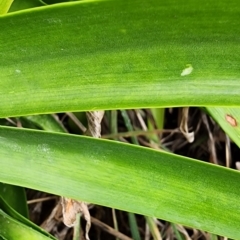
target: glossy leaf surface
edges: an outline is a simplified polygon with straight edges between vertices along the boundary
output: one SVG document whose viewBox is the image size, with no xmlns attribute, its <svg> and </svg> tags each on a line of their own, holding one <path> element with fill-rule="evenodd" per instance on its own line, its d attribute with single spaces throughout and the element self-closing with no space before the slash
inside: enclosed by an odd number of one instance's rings
<svg viewBox="0 0 240 240">
<path fill-rule="evenodd" d="M 239 191 L 240 173 L 232 170 L 170 154 L 130 145 L 85 137 L 73 136 L 61 134 L 1 127 L 0 132 L 0 156 L 6 160 L 1 162 L 1 170 L 0 181 L 40 190 L 119 209 L 160 218 L 190 226 L 233 238 L 239 238 L 238 223 L 240 219 Z"/>
<path fill-rule="evenodd" d="M 230 0 L 212 1 L 202 0 L 200 5 L 196 0 L 180 1 L 171 0 L 166 2 L 160 1 L 127 0 L 113 1 L 83 1 L 75 3 L 65 3 L 48 7 L 43 7 L 6 15 L 0 18 L 0 57 L 1 61 L 0 82 L 0 117 L 43 113 L 103 109 L 135 108 L 196 105 L 239 106 L 240 98 L 240 73 L 239 64 L 240 60 L 239 29 L 240 12 L 237 1 Z"/>
</svg>

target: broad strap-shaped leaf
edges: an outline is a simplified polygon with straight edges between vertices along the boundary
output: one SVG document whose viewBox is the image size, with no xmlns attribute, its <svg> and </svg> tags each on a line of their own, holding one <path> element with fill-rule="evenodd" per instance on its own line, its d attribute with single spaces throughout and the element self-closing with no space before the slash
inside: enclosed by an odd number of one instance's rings
<svg viewBox="0 0 240 240">
<path fill-rule="evenodd" d="M 240 98 L 240 70 L 239 66 L 240 58 L 239 29 L 240 11 L 237 1 L 231 0 L 208 1 L 186 0 L 153 1 L 137 0 L 107 0 L 105 1 L 84 1 L 73 3 L 66 3 L 29 10 L 6 15 L 0 18 L 0 27 L 1 31 L 0 40 L 0 117 L 56 112 L 102 109 L 136 108 L 151 107 L 197 105 L 239 106 Z"/>
<path fill-rule="evenodd" d="M 11 6 L 11 5 L 13 1 L 14 0 L 0 0 L 0 15 L 6 14 Z"/>
<path fill-rule="evenodd" d="M 3 127 L 0 127 L 0 166 L 1 172 L 0 181 L 11 184 L 15 184 L 68 197 L 141 214 L 160 218 L 179 223 L 236 239 L 240 238 L 239 226 L 240 216 L 239 189 L 240 172 L 178 156 L 136 146 L 110 141 L 70 135 Z"/>
<path fill-rule="evenodd" d="M 6 203 L 0 195 L 0 240 L 2 236 L 4 239 L 11 240 L 31 239 L 32 240 L 43 240 L 48 239 L 57 240 L 52 236 L 46 232 L 38 226 L 33 223 L 26 218 L 25 218 L 17 212 Z"/>
<path fill-rule="evenodd" d="M 32 115 L 34 116 L 30 116 L 20 117 L 21 121 L 27 122 L 30 124 L 28 125 L 33 124 L 38 127 L 47 131 L 56 132 L 66 132 L 66 129 L 61 125 L 59 120 L 57 119 L 55 119 L 55 117 L 51 115 Z M 31 126 L 27 126 L 27 128 L 32 128 Z"/>
<path fill-rule="evenodd" d="M 9 12 L 13 12 L 26 9 L 31 8 L 39 7 L 42 6 L 47 5 L 40 0 L 30 0 L 32 1 L 26 0 L 14 0 L 12 5 L 11 6 L 9 10 Z"/>
<path fill-rule="evenodd" d="M 20 214 L 27 218 L 28 218 L 28 209 L 26 200 L 26 196 L 25 189 L 20 187 L 2 183 L 0 181 L 0 197 L 1 197 L 16 211 Z M 1 209 L 1 205 L 0 207 Z"/>
<path fill-rule="evenodd" d="M 0 237 L 3 237 L 3 239 L 8 240 L 23 240 L 27 239 L 36 240 L 49 240 L 50 238 L 45 236 L 40 233 L 21 223 L 17 221 L 5 213 L 0 209 Z"/>
</svg>

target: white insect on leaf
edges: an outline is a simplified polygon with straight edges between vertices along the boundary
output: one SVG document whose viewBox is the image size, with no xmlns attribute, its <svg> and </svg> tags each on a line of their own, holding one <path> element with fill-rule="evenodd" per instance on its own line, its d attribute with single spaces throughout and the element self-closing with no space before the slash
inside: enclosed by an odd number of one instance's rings
<svg viewBox="0 0 240 240">
<path fill-rule="evenodd" d="M 191 64 L 187 64 L 185 70 L 184 68 L 181 74 L 181 76 L 185 76 L 191 74 L 193 70 L 193 68 Z"/>
</svg>

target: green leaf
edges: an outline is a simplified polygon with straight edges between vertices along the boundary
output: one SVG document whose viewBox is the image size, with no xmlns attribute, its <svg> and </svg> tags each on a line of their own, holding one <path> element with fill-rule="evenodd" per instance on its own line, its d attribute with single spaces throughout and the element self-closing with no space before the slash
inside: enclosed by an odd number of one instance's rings
<svg viewBox="0 0 240 240">
<path fill-rule="evenodd" d="M 30 0 L 32 1 L 26 0 L 14 0 L 12 6 L 11 4 L 11 9 L 10 7 L 9 12 L 13 12 L 26 9 L 31 8 L 42 6 L 46 5 L 40 0 Z"/>
<path fill-rule="evenodd" d="M 0 15 L 6 14 L 8 11 L 13 1 L 14 0 L 0 0 Z"/>
<path fill-rule="evenodd" d="M 71 0 L 44 0 L 45 3 L 48 4 L 53 4 L 65 2 L 70 2 Z M 71 1 L 80 1 L 78 0 L 73 0 Z"/>
<path fill-rule="evenodd" d="M 28 121 L 33 124 L 34 124 L 42 129 L 47 130 L 45 131 L 60 132 L 64 132 L 66 131 L 63 127 L 58 121 L 59 120 L 55 119 L 52 115 L 35 115 L 33 116 L 21 117 L 24 121 Z"/>
<path fill-rule="evenodd" d="M 0 162 L 1 175 L 0 181 L 40 190 L 81 200 L 145 215 L 152 216 L 179 223 L 236 239 L 240 238 L 238 226 L 240 219 L 239 187 L 240 172 L 178 156 L 171 154 L 122 143 L 65 134 L 0 127 L 0 158 L 5 160 Z"/>
<path fill-rule="evenodd" d="M 2 197 L 8 204 L 9 205 L 19 213 L 27 218 L 28 216 L 28 211 L 26 199 L 25 189 L 20 187 L 2 183 L 0 183 L 0 197 Z"/>
<path fill-rule="evenodd" d="M 238 146 L 240 147 L 240 108 L 220 108 L 208 107 L 207 110 L 209 113 L 221 127 Z"/>
<path fill-rule="evenodd" d="M 24 240 L 28 239 L 35 240 L 44 240 L 49 239 L 49 238 L 43 235 L 15 220 L 9 216 L 0 209 L 0 236 L 7 240 Z"/>
<path fill-rule="evenodd" d="M 239 29 L 240 11 L 237 1 L 229 0 L 212 1 L 202 0 L 201 4 L 196 0 L 147 1 L 143 0 L 111 0 L 109 1 L 84 1 L 73 3 L 64 3 L 10 14 L 0 17 L 0 57 L 1 63 L 0 80 L 0 117 L 70 111 L 80 111 L 100 109 L 139 108 L 194 105 L 219 106 L 239 106 L 240 98 L 240 73 L 239 64 L 240 60 Z"/>
<path fill-rule="evenodd" d="M 39 240 L 44 239 L 51 239 L 56 240 L 55 238 L 36 225 L 32 223 L 32 222 L 25 218 L 13 209 L 5 202 L 1 196 L 0 197 L 0 238 L 1 236 L 5 239 L 17 240 L 20 239 L 31 239 L 35 240 L 35 239 Z"/>
</svg>

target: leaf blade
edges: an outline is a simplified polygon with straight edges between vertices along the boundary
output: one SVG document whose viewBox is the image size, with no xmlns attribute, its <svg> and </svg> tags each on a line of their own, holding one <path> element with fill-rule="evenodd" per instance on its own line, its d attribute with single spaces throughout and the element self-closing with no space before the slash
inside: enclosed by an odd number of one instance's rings
<svg viewBox="0 0 240 240">
<path fill-rule="evenodd" d="M 28 234 L 34 236 L 38 239 L 44 239 L 44 235 L 46 240 L 46 238 L 55 240 L 55 238 L 47 232 L 46 232 L 41 228 L 23 216 L 10 206 L 8 204 L 1 196 L 0 199 L 0 206 L 1 214 L 4 219 L 5 214 L 6 216 L 5 221 L 4 222 L 0 221 L 1 229 L 0 234 L 8 236 L 8 235 L 12 235 L 12 239 L 16 237 L 16 239 L 19 239 L 15 236 L 20 235 L 21 235 L 20 232 L 28 232 L 27 227 L 28 228 L 30 229 Z M 15 230 L 17 229 L 15 228 L 19 228 L 19 232 Z M 25 237 L 27 236 L 23 234 L 24 238 Z M 6 218 L 10 218 L 9 220 L 7 219 Z M 11 225 L 8 224 L 11 222 Z M 4 225 L 9 225 L 7 226 Z"/>
<path fill-rule="evenodd" d="M 46 5 L 40 0 L 34 0 L 30 1 L 22 0 L 14 0 L 14 1 L 9 10 L 9 12 L 13 12 L 22 10 L 30 8 L 38 7 Z"/>
<path fill-rule="evenodd" d="M 142 108 L 155 107 L 200 105 L 213 106 L 239 106 L 240 98 L 239 90 L 240 86 L 240 72 L 238 67 L 240 47 L 238 43 L 240 31 L 238 25 L 240 13 L 235 1 L 223 0 L 209 4 L 207 0 L 203 0 L 201 9 L 195 0 L 189 2 L 172 0 L 167 3 L 160 1 L 123 0 L 119 1 L 91 1 L 63 4 L 10 14 L 0 18 L 0 27 L 3 33 L 0 38 L 2 64 L 0 75 L 1 81 L 0 96 L 1 104 L 0 113 L 1 117 L 42 113 L 84 111 L 96 109 Z M 181 76 L 182 72 L 190 63 L 193 69 L 191 75 Z"/>
<path fill-rule="evenodd" d="M 7 239 L 18 240 L 16 239 L 23 240 L 27 238 L 28 239 L 39 240 L 43 240 L 52 239 L 42 234 L 19 222 L 14 219 L 8 215 L 0 209 L 0 227 L 1 225 L 0 232 L 0 237 L 4 237 L 2 238 Z"/>
<path fill-rule="evenodd" d="M 19 213 L 25 217 L 28 218 L 28 211 L 25 189 L 20 187 L 6 184 L 2 183 L 0 183 L 0 197 L 2 197 L 8 204 L 9 205 Z"/>
<path fill-rule="evenodd" d="M 11 5 L 13 1 L 14 0 L 1 0 L 0 3 L 0 15 L 6 14 L 11 6 Z"/>
<path fill-rule="evenodd" d="M 239 172 L 166 153 L 162 153 L 152 150 L 130 145 L 85 137 L 71 136 L 64 134 L 58 134 L 36 131 L 6 128 L 0 128 L 1 143 L 0 156 L 7 158 L 9 151 L 12 151 L 11 162 L 11 169 L 6 161 L 1 162 L 1 169 L 0 181 L 12 184 L 16 184 L 69 197 L 129 211 L 160 218 L 190 226 L 233 238 L 239 238 L 238 224 L 240 214 L 238 197 L 240 176 Z M 10 177 L 9 172 L 14 173 Z M 29 168 L 26 168 L 26 161 Z"/>
</svg>

